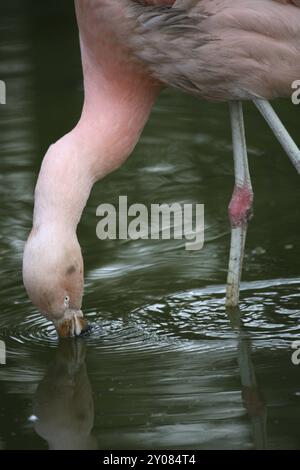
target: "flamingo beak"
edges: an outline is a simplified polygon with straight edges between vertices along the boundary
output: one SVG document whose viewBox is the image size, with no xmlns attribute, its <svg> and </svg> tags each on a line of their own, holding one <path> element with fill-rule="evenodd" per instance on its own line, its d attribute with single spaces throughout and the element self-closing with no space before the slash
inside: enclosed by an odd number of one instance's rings
<svg viewBox="0 0 300 470">
<path fill-rule="evenodd" d="M 80 336 L 80 335 L 87 330 L 88 326 L 86 320 L 83 318 L 83 314 L 81 310 L 77 310 L 67 309 L 65 313 L 63 318 L 55 322 L 54 323 L 58 334 L 60 338 L 64 338 Z"/>
</svg>

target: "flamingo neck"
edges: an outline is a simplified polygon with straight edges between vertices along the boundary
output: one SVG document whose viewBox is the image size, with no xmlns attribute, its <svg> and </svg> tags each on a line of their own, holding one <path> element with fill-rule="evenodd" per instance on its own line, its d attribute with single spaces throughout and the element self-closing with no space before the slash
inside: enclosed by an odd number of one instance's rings
<svg viewBox="0 0 300 470">
<path fill-rule="evenodd" d="M 158 85 L 151 80 L 138 68 L 128 60 L 123 59 L 105 62 L 105 56 L 91 57 L 82 40 L 82 57 L 84 76 L 85 98 L 84 105 L 81 117 L 77 125 L 72 131 L 50 147 L 43 161 L 36 188 L 35 196 L 34 227 L 58 227 L 60 235 L 66 229 L 75 230 L 87 201 L 92 187 L 95 182 L 120 166 L 126 159 L 132 151 L 148 118 L 154 101 L 159 91 Z"/>
</svg>

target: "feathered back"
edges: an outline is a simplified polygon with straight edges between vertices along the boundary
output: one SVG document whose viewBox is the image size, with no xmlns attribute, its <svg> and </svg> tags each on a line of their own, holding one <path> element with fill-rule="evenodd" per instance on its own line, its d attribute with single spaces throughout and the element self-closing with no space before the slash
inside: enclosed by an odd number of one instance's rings
<svg viewBox="0 0 300 470">
<path fill-rule="evenodd" d="M 154 77 L 166 84 L 211 100 L 250 99 L 254 97 L 271 98 L 290 95 L 292 82 L 300 78 L 300 10 L 294 6 L 271 0 L 194 0 L 177 0 L 173 6 L 144 6 L 127 0 L 124 20 L 129 30 L 123 39 L 132 51 L 133 55 L 144 63 Z"/>
</svg>

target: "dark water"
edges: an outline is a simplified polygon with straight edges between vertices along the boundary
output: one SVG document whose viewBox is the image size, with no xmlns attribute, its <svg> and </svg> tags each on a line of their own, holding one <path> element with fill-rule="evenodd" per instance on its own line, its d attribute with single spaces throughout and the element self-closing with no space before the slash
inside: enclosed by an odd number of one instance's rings
<svg viewBox="0 0 300 470">
<path fill-rule="evenodd" d="M 80 225 L 79 234 L 86 265 L 86 292 L 83 309 L 93 325 L 92 334 L 83 340 L 58 342 L 53 327 L 42 318 L 29 302 L 22 286 L 21 263 L 23 245 L 31 225 L 34 184 L 42 157 L 48 145 L 72 127 L 78 117 L 82 100 L 81 73 L 77 35 L 71 2 L 11 1 L 0 6 L 0 78 L 7 82 L 7 105 L 0 106 L 0 283 L 0 338 L 7 346 L 7 364 L 0 367 L 0 448 L 146 448 L 251 449 L 255 448 L 300 449 L 300 367 L 291 362 L 293 341 L 300 340 L 300 315 L 299 178 L 272 135 L 251 104 L 245 106 L 250 160 L 255 196 L 255 217 L 250 225 L 242 287 L 240 313 L 225 314 L 224 293 L 229 243 L 227 208 L 233 185 L 231 144 L 227 107 L 198 102 L 191 98 L 169 91 L 162 93 L 135 153 L 121 169 L 96 185 Z M 116 203 L 120 194 L 128 195 L 129 202 L 199 202 L 205 204 L 206 242 L 202 252 L 187 252 L 180 241 L 99 241 L 96 237 L 96 207 L 103 202 Z M 299 135 L 299 108 L 284 100 L 275 105 L 293 136 Z"/>
</svg>

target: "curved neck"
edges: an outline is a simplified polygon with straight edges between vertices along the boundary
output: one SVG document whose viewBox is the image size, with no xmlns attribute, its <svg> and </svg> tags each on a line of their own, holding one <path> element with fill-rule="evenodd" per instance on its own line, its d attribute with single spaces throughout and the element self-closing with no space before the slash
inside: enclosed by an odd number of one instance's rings
<svg viewBox="0 0 300 470">
<path fill-rule="evenodd" d="M 84 78 L 85 100 L 81 117 L 77 125 L 72 131 L 50 147 L 43 161 L 36 188 L 35 198 L 34 227 L 47 224 L 76 228 L 94 183 L 121 165 L 132 151 L 148 118 L 154 101 L 160 89 L 156 82 L 148 78 L 138 64 L 131 63 L 129 57 L 112 41 L 102 46 L 86 27 L 85 18 L 78 18 L 81 32 L 81 47 Z"/>
</svg>

